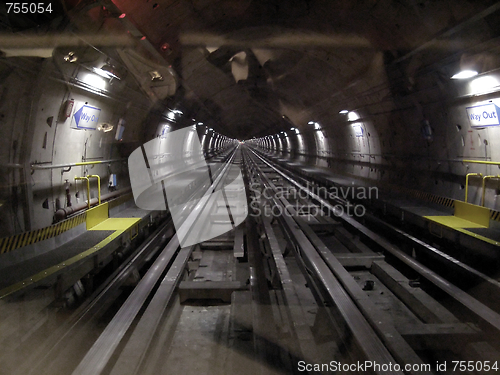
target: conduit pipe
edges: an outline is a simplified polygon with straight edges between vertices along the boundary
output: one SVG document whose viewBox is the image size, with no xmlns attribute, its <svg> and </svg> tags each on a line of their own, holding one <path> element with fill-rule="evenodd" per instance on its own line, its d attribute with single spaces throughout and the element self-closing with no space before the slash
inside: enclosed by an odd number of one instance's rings
<svg viewBox="0 0 500 375">
<path fill-rule="evenodd" d="M 61 208 L 55 212 L 55 216 L 56 222 L 66 219 L 69 216 L 88 207 L 88 203 L 83 202 L 83 203 L 76 204 L 69 207 Z M 101 199 L 104 201 L 129 193 L 131 191 L 130 187 L 119 191 L 115 191 L 107 194 L 102 195 Z M 97 198 L 94 198 L 89 201 L 91 206 L 95 205 L 98 201 Z"/>
</svg>

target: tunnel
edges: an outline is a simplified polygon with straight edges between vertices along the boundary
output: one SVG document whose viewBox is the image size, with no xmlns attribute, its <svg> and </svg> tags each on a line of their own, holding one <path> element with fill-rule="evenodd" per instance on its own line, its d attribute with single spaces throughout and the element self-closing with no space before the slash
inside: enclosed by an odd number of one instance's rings
<svg viewBox="0 0 500 375">
<path fill-rule="evenodd" d="M 0 5 L 0 366 L 5 374 L 225 374 L 370 373 L 385 374 L 490 373 L 500 367 L 500 199 L 500 2 L 485 0 L 294 0 L 42 0 L 35 2 L 11 2 Z"/>
</svg>

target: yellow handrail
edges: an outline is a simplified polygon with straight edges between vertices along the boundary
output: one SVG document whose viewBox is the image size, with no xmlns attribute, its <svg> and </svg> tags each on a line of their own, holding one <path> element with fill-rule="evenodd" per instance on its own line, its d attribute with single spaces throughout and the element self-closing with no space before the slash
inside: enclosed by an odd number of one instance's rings
<svg viewBox="0 0 500 375">
<path fill-rule="evenodd" d="M 88 207 L 90 210 L 90 185 L 89 178 L 87 177 L 75 177 L 75 180 L 86 180 L 87 182 L 87 195 Z"/>
<path fill-rule="evenodd" d="M 469 177 L 472 176 L 478 176 L 482 177 L 482 174 L 480 173 L 468 173 L 466 176 L 465 196 L 465 198 L 464 202 L 467 203 L 468 199 L 468 185 Z"/>
<path fill-rule="evenodd" d="M 495 165 L 500 165 L 500 162 L 490 161 L 471 160 L 462 160 L 462 162 L 467 163 L 476 163 L 480 164 Z"/>
<path fill-rule="evenodd" d="M 98 184 L 98 203 L 100 206 L 101 202 L 101 193 L 100 186 L 101 188 L 100 181 L 100 176 L 98 175 L 88 175 L 88 178 L 97 178 Z"/>
<path fill-rule="evenodd" d="M 483 177 L 482 187 L 482 191 L 481 206 L 485 207 L 484 206 L 486 185 L 486 180 L 489 179 L 500 179 L 500 175 L 488 175 Z"/>
</svg>

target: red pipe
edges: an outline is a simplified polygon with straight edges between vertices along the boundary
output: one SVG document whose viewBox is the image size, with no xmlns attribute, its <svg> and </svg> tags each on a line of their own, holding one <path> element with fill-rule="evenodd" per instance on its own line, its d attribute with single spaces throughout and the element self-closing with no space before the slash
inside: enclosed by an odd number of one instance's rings
<svg viewBox="0 0 500 375">
<path fill-rule="evenodd" d="M 76 204 L 69 207 L 61 208 L 55 212 L 55 221 L 58 222 L 65 219 L 69 216 L 79 211 L 86 209 L 88 204 L 85 202 L 81 202 L 83 203 Z M 101 196 L 101 200 L 104 202 L 105 201 L 124 194 L 130 192 L 131 188 L 128 188 L 117 191 L 112 192 Z M 98 201 L 97 197 L 90 200 L 90 206 L 97 205 Z"/>
</svg>

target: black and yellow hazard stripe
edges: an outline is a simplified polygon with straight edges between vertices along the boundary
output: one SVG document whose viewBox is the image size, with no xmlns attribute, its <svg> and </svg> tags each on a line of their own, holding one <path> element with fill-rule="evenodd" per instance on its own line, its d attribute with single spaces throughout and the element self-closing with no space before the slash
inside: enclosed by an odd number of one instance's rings
<svg viewBox="0 0 500 375">
<path fill-rule="evenodd" d="M 490 218 L 491 220 L 500 221 L 500 211 L 492 210 L 490 210 Z"/>
<path fill-rule="evenodd" d="M 81 224 L 85 223 L 86 217 L 86 211 L 81 214 L 71 218 L 50 226 L 32 231 L 18 234 L 10 237 L 0 238 L 0 255 L 31 244 L 55 237 Z"/>
<path fill-rule="evenodd" d="M 399 186 L 394 185 L 390 187 L 391 190 L 406 194 L 407 195 L 414 198 L 427 201 L 438 204 L 448 207 L 454 207 L 454 199 L 446 197 L 440 196 L 430 193 Z"/>
</svg>

